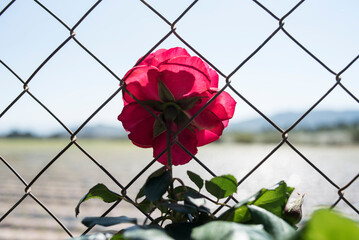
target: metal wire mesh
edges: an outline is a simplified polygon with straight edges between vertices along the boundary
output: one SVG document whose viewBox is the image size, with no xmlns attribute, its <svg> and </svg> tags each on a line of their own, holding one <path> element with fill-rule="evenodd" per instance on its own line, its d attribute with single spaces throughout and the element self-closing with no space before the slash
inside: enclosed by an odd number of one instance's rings
<svg viewBox="0 0 359 240">
<path fill-rule="evenodd" d="M 242 61 L 228 74 L 224 74 L 221 69 L 211 62 L 185 39 L 177 31 L 177 25 L 187 13 L 191 11 L 198 1 L 194 1 L 172 22 L 145 0 L 140 0 L 150 13 L 151 12 L 159 17 L 168 27 L 168 33 L 164 36 L 144 54 L 144 58 L 156 49 L 167 39 L 174 36 L 188 48 L 205 61 L 222 77 L 226 80 L 223 87 L 220 91 L 212 100 L 218 96 L 223 90 L 230 91 L 256 112 L 271 125 L 281 134 L 282 138 L 278 144 L 263 158 L 259 162 L 256 166 L 245 175 L 238 183 L 239 186 L 258 169 L 279 149 L 284 145 L 288 146 L 304 161 L 327 181 L 331 185 L 337 190 L 338 196 L 337 200 L 332 203 L 332 208 L 336 207 L 342 201 L 359 214 L 359 210 L 346 198 L 344 194 L 349 187 L 359 178 L 359 174 L 352 176 L 352 178 L 346 185 L 339 185 L 309 159 L 312 157 L 304 155 L 289 139 L 292 130 L 330 94 L 334 89 L 341 88 L 352 98 L 359 104 L 358 96 L 353 93 L 350 88 L 346 87 L 342 81 L 341 76 L 358 60 L 359 55 L 349 61 L 345 67 L 337 72 L 330 68 L 314 54 L 309 50 L 287 31 L 284 25 L 285 20 L 291 16 L 303 4 L 304 0 L 297 3 L 291 10 L 281 17 L 276 15 L 259 1 L 253 0 L 254 5 L 264 11 L 276 21 L 278 22 L 278 27 L 246 58 Z M 0 216 L 0 227 L 5 219 L 26 199 L 31 198 L 49 214 L 58 224 L 69 237 L 74 237 L 74 235 L 58 216 L 54 214 L 49 207 L 41 202 L 41 198 L 32 193 L 31 187 L 37 184 L 38 180 L 50 167 L 56 163 L 63 154 L 71 148 L 75 147 L 97 166 L 99 171 L 103 171 L 120 189 L 129 202 L 133 202 L 127 191 L 140 177 L 147 173 L 147 170 L 156 162 L 157 158 L 153 160 L 146 166 L 126 185 L 121 184 L 110 172 L 111 171 L 102 166 L 78 141 L 78 135 L 89 122 L 116 96 L 122 93 L 124 90 L 121 77 L 117 76 L 105 63 L 77 39 L 75 31 L 97 7 L 103 4 L 101 0 L 97 1 L 73 26 L 69 26 L 40 1 L 34 0 L 37 5 L 59 23 L 70 35 L 49 54 L 47 58 L 39 65 L 27 79 L 23 79 L 5 62 L 0 59 L 0 63 L 14 76 L 20 81 L 23 86 L 23 90 L 18 95 L 0 114 L 0 119 L 25 96 L 29 96 L 54 119 L 60 124 L 70 137 L 70 139 L 66 146 L 51 159 L 31 181 L 27 182 L 23 178 L 11 164 L 9 160 L 0 156 L 1 161 L 4 165 L 24 186 L 25 192 L 11 208 Z M 318 63 L 320 67 L 324 69 L 333 76 L 334 82 L 330 88 L 301 115 L 289 128 L 285 129 L 281 128 L 256 106 L 242 95 L 240 90 L 233 87 L 231 81 L 233 76 L 269 42 L 279 33 L 283 33 L 292 41 L 304 52 Z M 37 98 L 30 88 L 32 82 L 34 78 L 48 62 L 54 56 L 62 51 L 63 47 L 71 42 L 75 44 L 82 49 L 119 82 L 121 86 L 112 93 L 75 131 L 71 131 L 69 127 L 55 114 L 51 110 L 47 105 L 46 100 L 42 101 Z M 181 143 L 176 142 L 182 149 L 192 156 L 196 162 L 213 176 L 217 175 L 208 166 L 197 157 L 192 155 Z M 12 0 L 0 11 L 0 21 L 2 16 L 11 8 L 16 0 Z M 118 201 L 102 214 L 103 217 L 110 213 L 121 201 Z M 82 234 L 88 233 L 92 228 L 88 228 Z M 151 220 L 153 218 L 145 213 L 142 213 Z M 231 199 L 237 201 L 233 197 L 226 199 L 227 203 Z M 201 109 L 202 110 L 207 107 L 211 101 Z M 218 208 L 215 213 L 219 212 L 222 208 Z M 200 113 L 198 112 L 196 116 L 192 117 L 191 121 Z"/>
</svg>

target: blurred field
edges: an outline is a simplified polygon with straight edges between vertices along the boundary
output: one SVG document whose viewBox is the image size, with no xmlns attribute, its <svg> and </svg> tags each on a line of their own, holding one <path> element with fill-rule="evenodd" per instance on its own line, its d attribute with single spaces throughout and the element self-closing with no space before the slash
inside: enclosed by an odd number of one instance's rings
<svg viewBox="0 0 359 240">
<path fill-rule="evenodd" d="M 74 209 L 79 200 L 87 191 L 91 187 L 99 183 L 104 183 L 112 190 L 120 192 L 121 190 L 98 166 L 75 145 L 71 145 L 67 151 L 61 155 L 35 183 L 31 188 L 31 192 L 57 216 L 75 236 L 82 233 L 86 228 L 80 224 L 82 217 L 101 215 L 110 205 L 103 203 L 99 200 L 92 200 L 83 204 L 79 217 L 75 218 Z M 329 205 L 335 202 L 338 197 L 337 190 L 322 177 L 297 154 L 284 144 L 280 149 L 273 154 L 262 166 L 240 185 L 236 198 L 241 199 L 247 197 L 262 187 L 269 187 L 281 180 L 285 180 L 288 184 L 296 188 L 295 192 L 306 193 L 304 206 L 304 214 L 307 218 L 312 210 L 322 205 Z M 139 148 L 124 140 L 78 139 L 77 143 L 104 167 L 124 186 L 152 160 L 152 150 Z M 0 154 L 24 179 L 28 183 L 56 156 L 71 142 L 66 139 L 0 139 Z M 199 149 L 198 158 L 218 175 L 230 173 L 240 180 L 259 162 L 269 154 L 276 144 L 238 144 L 225 142 L 206 146 Z M 26 199 L 0 223 L 0 239 L 67 239 L 67 235 L 61 228 L 29 195 Z M 298 145 L 298 149 L 339 186 L 345 186 L 359 171 L 359 147 L 352 145 L 339 146 L 327 145 Z M 25 187 L 5 165 L 0 161 L 0 218 L 23 196 Z M 207 180 L 211 177 L 197 162 L 193 161 L 186 165 L 174 168 L 174 175 L 182 178 L 185 182 L 189 182 L 185 171 L 190 170 L 201 174 Z M 134 207 L 126 203 L 120 203 L 109 215 L 114 216 L 126 215 L 138 217 L 144 219 L 143 215 Z M 149 174 L 162 165 L 156 163 L 127 190 L 128 194 L 133 199 Z M 345 192 L 345 197 L 355 206 L 359 209 L 359 181 L 355 181 Z M 337 208 L 359 221 L 359 216 L 342 201 Z"/>
</svg>

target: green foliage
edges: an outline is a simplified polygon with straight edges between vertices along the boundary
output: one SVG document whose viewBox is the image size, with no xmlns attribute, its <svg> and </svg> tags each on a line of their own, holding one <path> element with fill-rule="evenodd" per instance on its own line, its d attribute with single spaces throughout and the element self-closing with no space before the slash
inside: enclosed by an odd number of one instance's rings
<svg viewBox="0 0 359 240">
<path fill-rule="evenodd" d="M 128 223 L 137 224 L 137 219 L 135 218 L 129 218 L 125 216 L 121 216 L 119 217 L 87 217 L 82 220 L 82 224 L 83 224 L 88 227 L 91 227 L 95 225 L 107 226 L 111 226 L 123 223 Z"/>
<path fill-rule="evenodd" d="M 155 206 L 151 201 L 146 198 L 143 201 L 138 204 L 138 206 L 142 212 L 143 211 L 144 213 L 148 213 L 151 212 L 151 211 L 154 207 Z"/>
<path fill-rule="evenodd" d="M 248 198 L 232 206 L 219 203 L 218 199 L 230 196 L 237 191 L 237 181 L 232 175 L 225 175 L 213 178 L 205 182 L 206 190 L 217 199 L 212 199 L 199 192 L 203 186 L 204 180 L 198 175 L 190 171 L 187 172 L 189 179 L 195 183 L 199 191 L 184 185 L 183 181 L 177 178 L 172 178 L 172 171 L 167 167 L 162 167 L 150 175 L 136 197 L 137 207 L 146 213 L 151 214 L 156 207 L 161 214 L 148 225 L 138 225 L 137 220 L 126 216 L 116 217 L 87 217 L 81 222 L 89 228 L 95 225 L 110 226 L 126 223 L 135 224 L 135 226 L 123 229 L 113 234 L 102 234 L 83 236 L 74 239 L 80 240 L 99 239 L 124 240 L 155 240 L 159 239 L 168 240 L 178 239 L 191 240 L 229 240 L 234 239 L 263 240 L 348 240 L 359 239 L 359 228 L 357 223 L 346 218 L 335 212 L 327 210 L 321 210 L 314 213 L 312 218 L 307 222 L 301 230 L 297 232 L 293 221 L 287 222 L 286 210 L 293 210 L 294 206 L 301 210 L 303 195 L 292 205 L 287 201 L 294 190 L 283 181 L 268 189 L 264 188 Z M 99 198 L 106 202 L 112 202 L 122 199 L 127 201 L 128 199 L 111 191 L 102 184 L 98 184 L 89 191 L 80 201 L 76 208 L 78 214 L 80 204 L 88 199 Z M 218 217 L 215 216 L 207 206 L 207 201 L 229 208 Z M 173 187 L 174 182 L 179 182 L 179 186 Z"/>
<path fill-rule="evenodd" d="M 154 125 L 153 134 L 153 138 L 154 138 L 158 136 L 166 131 L 166 127 L 164 123 L 162 122 L 164 121 L 158 121 L 160 120 L 156 119 Z M 162 119 L 163 119 L 163 113 L 161 113 L 160 115 L 159 113 L 159 118 Z"/>
<path fill-rule="evenodd" d="M 175 187 L 172 191 L 173 195 L 178 201 L 182 201 L 185 200 L 185 195 L 189 192 L 198 192 L 192 188 L 188 186 L 183 186 L 182 185 Z M 169 195 L 168 197 L 170 197 Z"/>
<path fill-rule="evenodd" d="M 73 238 L 71 239 L 74 240 L 103 240 L 107 239 L 116 240 L 127 240 L 123 238 L 115 238 L 113 234 L 109 233 L 92 233 L 94 234 L 84 235 L 86 236 L 81 236 Z"/>
<path fill-rule="evenodd" d="M 147 226 L 134 226 L 124 230 L 122 234 L 123 239 L 128 240 L 157 240 L 155 239 L 162 240 L 173 240 L 173 238 L 168 235 L 164 230 L 159 227 L 153 225 L 149 225 Z"/>
<path fill-rule="evenodd" d="M 215 177 L 210 180 L 205 182 L 205 186 L 207 191 L 211 194 L 218 199 L 224 198 L 229 196 L 236 192 L 237 190 L 237 180 L 231 175 L 222 175 L 224 176 Z"/>
<path fill-rule="evenodd" d="M 285 239 L 289 236 L 293 235 L 295 232 L 294 228 L 287 223 L 287 222 L 268 211 L 262 208 L 258 207 L 254 205 L 248 205 L 248 208 L 251 213 L 252 218 L 252 222 L 258 224 L 262 224 L 264 228 L 273 238 L 278 240 Z"/>
<path fill-rule="evenodd" d="M 180 223 L 175 223 L 166 225 L 165 229 L 168 235 L 175 239 L 190 239 L 190 236 L 193 229 L 199 225 L 187 222 L 182 222 Z"/>
<path fill-rule="evenodd" d="M 263 188 L 260 192 L 259 197 L 252 204 L 263 208 L 271 212 L 280 217 L 282 217 L 284 212 L 284 208 L 288 200 L 294 189 L 295 188 L 289 187 L 288 187 L 286 183 L 283 181 L 281 181 L 270 189 L 265 189 Z"/>
<path fill-rule="evenodd" d="M 255 205 L 265 209 L 274 214 L 282 218 L 284 214 L 284 209 L 287 202 L 294 188 L 288 187 L 284 180 L 269 189 L 263 188 L 255 194 L 249 198 L 245 200 L 240 202 L 222 214 L 219 219 L 227 221 L 231 221 L 240 223 L 249 222 L 252 218 L 249 210 L 248 209 L 247 205 Z"/>
<path fill-rule="evenodd" d="M 325 209 L 322 209 L 315 212 L 314 213 L 311 218 L 306 224 L 304 228 L 295 235 L 292 239 L 295 240 L 355 240 L 359 239 L 359 223 L 355 222 L 350 219 L 345 217 L 339 213 L 334 211 Z"/>
<path fill-rule="evenodd" d="M 76 216 L 79 214 L 80 210 L 80 205 L 84 202 L 90 199 L 94 198 L 98 198 L 102 200 L 107 203 L 115 202 L 116 201 L 122 198 L 122 196 L 116 193 L 111 191 L 103 184 L 97 184 L 96 186 L 92 187 L 89 191 L 79 202 L 75 209 L 75 212 Z"/>
<path fill-rule="evenodd" d="M 203 98 L 204 97 L 188 97 L 181 99 L 177 101 L 177 103 L 180 107 L 181 109 L 185 111 L 190 109 L 195 106 L 195 104 Z"/>
<path fill-rule="evenodd" d="M 163 82 L 159 80 L 158 82 L 159 98 L 160 98 L 162 102 L 175 102 L 175 99 L 171 92 Z"/>
<path fill-rule="evenodd" d="M 215 221 L 193 229 L 191 236 L 192 240 L 237 240 L 241 239 L 256 240 L 274 240 L 267 232 L 265 232 L 263 228 L 259 226 L 253 226 L 235 223 L 233 222 Z"/>
<path fill-rule="evenodd" d="M 196 207 L 188 204 L 180 204 L 174 203 L 162 202 L 161 205 L 174 211 L 175 212 L 181 213 L 184 214 L 195 214 L 197 210 Z"/>
<path fill-rule="evenodd" d="M 200 190 L 201 190 L 204 184 L 204 180 L 198 175 L 195 173 L 191 171 L 187 171 L 187 174 L 191 181 L 194 182 L 199 189 Z"/>
<path fill-rule="evenodd" d="M 172 181 L 172 171 L 167 169 L 166 166 L 159 169 L 149 176 L 144 186 L 144 193 L 146 196 L 146 198 L 152 202 L 158 201 L 167 190 Z"/>
</svg>

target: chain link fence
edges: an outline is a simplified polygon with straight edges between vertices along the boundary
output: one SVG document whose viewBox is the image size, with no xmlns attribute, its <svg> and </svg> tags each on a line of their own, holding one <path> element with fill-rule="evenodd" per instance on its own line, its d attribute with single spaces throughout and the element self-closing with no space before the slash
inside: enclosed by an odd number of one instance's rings
<svg viewBox="0 0 359 240">
<path fill-rule="evenodd" d="M 157 15 L 168 27 L 168 32 L 160 40 L 142 55 L 146 56 L 158 48 L 170 37 L 175 37 L 190 50 L 209 64 L 225 81 L 224 85 L 220 92 L 225 90 L 240 99 L 276 129 L 281 136 L 281 140 L 246 174 L 239 180 L 238 185 L 250 178 L 271 156 L 284 146 L 287 146 L 318 174 L 330 184 L 337 192 L 337 198 L 330 207 L 334 208 L 340 203 L 344 203 L 352 209 L 355 213 L 359 214 L 358 205 L 348 200 L 344 193 L 358 181 L 359 175 L 350 176 L 351 180 L 343 185 L 339 185 L 319 167 L 311 161 L 311 156 L 308 156 L 289 140 L 292 130 L 310 113 L 335 89 L 341 88 L 357 103 L 359 103 L 358 97 L 350 87 L 345 86 L 342 80 L 343 73 L 350 69 L 358 59 L 359 55 L 348 61 L 346 66 L 339 71 L 334 71 L 287 31 L 284 24 L 287 19 L 300 8 L 305 1 L 300 1 L 282 16 L 278 16 L 265 6 L 265 2 L 253 0 L 252 4 L 278 22 L 278 26 L 248 57 L 238 62 L 236 67 L 228 74 L 224 74 L 222 70 L 210 61 L 177 32 L 177 25 L 200 1 L 194 1 L 173 21 L 169 20 L 149 2 L 141 0 L 141 2 L 151 14 Z M 41 176 L 51 168 L 56 168 L 56 164 L 69 149 L 76 148 L 90 161 L 96 165 L 97 169 L 107 175 L 115 185 L 121 189 L 121 193 L 125 196 L 129 202 L 134 202 L 133 198 L 127 192 L 140 178 L 150 174 L 149 170 L 158 159 L 153 160 L 145 166 L 126 184 L 119 182 L 109 169 L 101 165 L 101 160 L 97 160 L 81 143 L 79 135 L 94 117 L 98 114 L 117 96 L 121 96 L 123 89 L 122 79 L 84 44 L 77 39 L 76 30 L 104 1 L 98 1 L 92 5 L 84 15 L 72 26 L 67 25 L 62 19 L 52 12 L 50 8 L 40 1 L 34 0 L 35 4 L 51 18 L 61 24 L 64 30 L 68 31 L 69 36 L 54 49 L 32 73 L 27 79 L 23 79 L 14 69 L 0 58 L 0 64 L 23 85 L 23 89 L 4 109 L 0 109 L 0 119 L 6 116 L 9 110 L 18 104 L 26 95 L 33 100 L 65 130 L 70 138 L 65 147 L 60 150 L 30 181 L 26 181 L 16 168 L 11 164 L 12 160 L 0 155 L 1 163 L 1 168 L 5 168 L 7 172 L 18 179 L 17 181 L 23 184 L 24 191 L 15 203 L 5 212 L 0 212 L 0 238 L 3 238 L 1 228 L 5 227 L 7 218 L 28 199 L 31 199 L 47 213 L 50 218 L 60 226 L 62 237 L 74 237 L 78 235 L 71 231 L 71 226 L 67 225 L 66 221 L 53 212 L 52 208 L 43 203 L 41 197 L 31 191 L 38 183 Z M 322 68 L 330 74 L 335 81 L 318 100 L 314 102 L 288 129 L 283 129 L 274 122 L 253 103 L 243 96 L 240 89 L 235 88 L 231 82 L 233 76 L 250 60 L 279 33 L 285 34 L 298 48 L 318 63 L 318 68 Z M 37 74 L 41 72 L 42 68 L 69 43 L 73 43 L 91 57 L 106 71 L 118 81 L 120 87 L 114 90 L 102 104 L 94 111 L 88 117 L 75 131 L 71 131 L 68 125 L 48 107 L 46 100 L 41 100 L 33 93 L 31 85 L 36 79 Z M 212 176 L 216 176 L 215 172 L 207 166 L 204 159 L 200 159 L 192 155 L 194 161 Z M 0 13 L 0 20 L 16 4 L 15 0 L 7 3 Z M 121 201 L 117 201 L 101 215 L 106 216 L 116 208 Z M 88 233 L 93 229 L 88 227 L 82 234 Z M 187 149 L 177 142 L 187 153 L 192 154 Z M 233 197 L 227 199 L 227 202 L 231 200 L 236 201 Z M 151 216 L 143 213 L 151 221 Z M 49 186 L 54 188 L 56 192 L 56 186 Z M 216 213 L 222 209 L 218 208 Z M 38 235 L 37 239 L 42 238 Z"/>
</svg>

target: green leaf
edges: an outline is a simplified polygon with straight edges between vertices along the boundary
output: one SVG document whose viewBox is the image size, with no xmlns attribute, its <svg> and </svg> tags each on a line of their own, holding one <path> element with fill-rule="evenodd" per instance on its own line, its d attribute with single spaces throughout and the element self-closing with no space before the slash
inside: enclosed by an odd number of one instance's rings
<svg viewBox="0 0 359 240">
<path fill-rule="evenodd" d="M 116 201 L 122 198 L 122 196 L 116 193 L 111 191 L 103 184 L 97 184 L 96 186 L 92 187 L 84 197 L 80 200 L 75 209 L 76 218 L 80 211 L 79 209 L 81 204 L 86 201 L 93 198 L 98 198 L 102 200 L 107 203 L 115 202 Z"/>
<path fill-rule="evenodd" d="M 90 234 L 73 238 L 70 239 L 73 240 L 88 240 L 105 239 L 110 239 L 111 237 L 111 240 L 113 239 L 118 240 L 123 240 L 123 238 L 114 238 L 112 237 L 116 236 L 111 233 L 92 233 L 94 234 Z"/>
<path fill-rule="evenodd" d="M 136 196 L 136 198 L 135 199 L 137 203 L 137 200 L 145 196 L 144 190 L 144 186 L 142 186 L 140 190 Z"/>
<path fill-rule="evenodd" d="M 190 192 L 185 195 L 185 200 L 190 203 L 197 207 L 202 207 L 206 205 L 206 198 L 204 197 L 201 196 L 203 195 L 197 196 L 199 195 L 191 194 Z"/>
<path fill-rule="evenodd" d="M 219 218 L 221 220 L 239 222 L 247 222 L 251 220 L 251 215 L 248 209 L 247 205 L 255 205 L 261 207 L 274 214 L 280 217 L 283 217 L 284 211 L 285 206 L 294 188 L 288 187 L 284 180 L 269 189 L 262 189 L 250 197 L 242 201 L 235 205 L 231 208 L 224 212 Z"/>
<path fill-rule="evenodd" d="M 243 223 L 247 222 L 251 220 L 251 215 L 248 209 L 247 205 L 243 205 L 239 206 L 236 205 L 226 211 L 220 215 L 218 219 L 221 220 L 230 221 L 232 222 Z"/>
<path fill-rule="evenodd" d="M 191 235 L 191 239 L 196 240 L 238 240 L 242 239 L 251 240 L 274 240 L 267 232 L 265 232 L 261 226 L 249 225 L 245 225 L 237 223 L 220 221 L 214 221 L 201 226 L 193 229 Z"/>
<path fill-rule="evenodd" d="M 116 233 L 118 234 L 114 234 L 111 238 L 110 240 L 126 240 L 123 236 L 123 234 L 121 233 Z"/>
<path fill-rule="evenodd" d="M 173 195 L 175 195 L 177 200 L 180 201 L 181 201 L 185 200 L 185 196 L 187 192 L 195 192 L 197 191 L 192 188 L 188 186 L 185 187 L 181 185 L 176 187 L 173 190 Z"/>
<path fill-rule="evenodd" d="M 154 138 L 155 138 L 161 134 L 166 131 L 166 127 L 165 124 L 157 119 L 156 119 L 154 123 L 153 139 Z M 161 119 L 163 118 L 163 114 L 161 113 L 159 116 L 160 120 Z"/>
<path fill-rule="evenodd" d="M 173 95 L 164 83 L 160 80 L 159 79 L 158 85 L 159 95 L 159 99 L 160 97 L 161 101 L 166 102 L 174 102 L 175 100 L 174 96 Z"/>
<path fill-rule="evenodd" d="M 189 110 L 194 107 L 196 103 L 202 99 L 204 97 L 188 97 L 177 101 L 177 103 L 181 108 L 181 109 L 185 111 L 188 110 Z"/>
<path fill-rule="evenodd" d="M 158 209 L 159 210 L 160 210 L 162 214 L 166 214 L 168 212 L 168 208 L 161 203 L 161 201 L 158 201 L 154 203 L 155 205 Z"/>
<path fill-rule="evenodd" d="M 149 225 L 145 226 L 135 226 L 128 228 L 124 230 L 123 235 L 126 240 L 174 240 L 173 238 L 167 235 L 165 231 L 160 228 L 153 225 Z"/>
<path fill-rule="evenodd" d="M 83 224 L 88 227 L 93 227 L 91 226 L 98 225 L 105 226 L 105 227 L 119 224 L 124 223 L 130 223 L 137 224 L 137 219 L 135 218 L 129 218 L 125 216 L 121 216 L 119 217 L 87 217 L 82 220 L 82 224 Z"/>
<path fill-rule="evenodd" d="M 150 108 L 159 112 L 162 112 L 163 111 L 163 107 L 164 103 L 159 101 L 153 100 L 147 100 L 143 101 L 139 101 L 139 103 L 143 103 L 141 104 L 148 106 Z"/>
<path fill-rule="evenodd" d="M 201 194 L 197 192 L 193 191 L 188 191 L 185 196 L 185 203 L 188 203 L 193 205 L 197 208 L 199 212 L 203 212 L 209 214 L 211 210 L 206 207 L 206 197 Z"/>
<path fill-rule="evenodd" d="M 160 203 L 165 207 L 171 209 L 176 212 L 182 213 L 185 214 L 193 214 L 197 212 L 197 208 L 191 205 L 185 204 L 184 205 L 175 203 L 171 203 L 163 202 L 164 203 Z"/>
<path fill-rule="evenodd" d="M 310 220 L 306 224 L 303 229 L 299 232 L 295 239 L 302 240 L 351 240 L 355 240 L 359 239 L 359 227 L 358 223 L 333 210 L 322 209 L 314 212 Z"/>
<path fill-rule="evenodd" d="M 142 202 L 138 204 L 138 206 L 143 212 L 147 213 L 151 212 L 151 211 L 154 207 L 153 203 L 151 202 L 146 198 L 142 201 Z"/>
<path fill-rule="evenodd" d="M 191 171 L 187 171 L 187 174 L 192 182 L 194 182 L 199 189 L 200 190 L 201 190 L 204 184 L 204 180 L 198 175 L 195 173 Z"/>
<path fill-rule="evenodd" d="M 176 119 L 175 118 L 175 123 L 180 127 L 184 126 L 185 125 L 189 122 L 189 118 L 186 114 L 185 112 L 181 111 L 180 110 Z M 189 126 L 188 128 L 190 129 Z"/>
<path fill-rule="evenodd" d="M 169 216 L 163 215 L 159 217 L 158 217 L 153 220 L 151 224 L 154 224 L 159 225 L 161 221 L 162 222 L 165 222 L 163 221 L 168 220 L 172 218 Z M 167 208 L 166 211 L 167 213 Z M 164 213 L 163 211 L 162 213 Z"/>
<path fill-rule="evenodd" d="M 182 223 L 177 223 L 169 224 L 165 226 L 165 229 L 168 234 L 175 239 L 188 240 L 190 239 L 191 232 L 193 228 L 197 226 L 195 224 L 187 222 L 180 222 Z"/>
<path fill-rule="evenodd" d="M 262 189 L 260 195 L 252 204 L 263 208 L 271 212 L 280 217 L 284 216 L 283 215 L 285 206 L 290 196 L 294 189 L 295 188 L 288 187 L 286 183 L 283 181 L 281 181 L 271 189 Z"/>
<path fill-rule="evenodd" d="M 227 197 L 231 195 L 237 191 L 237 180 L 231 175 L 223 175 L 221 176 L 212 178 L 210 181 L 206 181 L 205 186 L 207 191 L 211 194 L 219 199 Z"/>
<path fill-rule="evenodd" d="M 290 236 L 294 234 L 295 232 L 294 228 L 290 226 L 287 222 L 270 212 L 262 208 L 258 207 L 254 205 L 248 205 L 248 209 L 250 210 L 252 218 L 252 221 L 257 224 L 261 224 L 263 225 L 265 230 L 273 236 L 273 238 L 277 240 L 286 239 Z"/>
<path fill-rule="evenodd" d="M 154 202 L 160 199 L 161 199 L 162 195 L 166 192 L 172 180 L 172 171 L 166 168 L 168 167 L 165 166 L 159 169 L 149 176 L 144 186 L 144 192 L 148 200 L 152 202 Z"/>
</svg>

